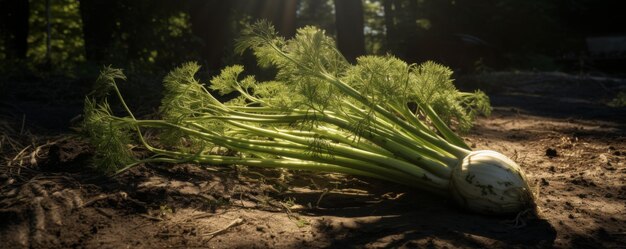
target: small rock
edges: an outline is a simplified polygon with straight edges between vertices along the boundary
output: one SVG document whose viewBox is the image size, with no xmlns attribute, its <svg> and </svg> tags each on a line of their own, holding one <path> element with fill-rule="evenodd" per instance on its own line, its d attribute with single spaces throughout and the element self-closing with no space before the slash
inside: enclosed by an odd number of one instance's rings
<svg viewBox="0 0 626 249">
<path fill-rule="evenodd" d="M 549 182 L 544 178 L 541 178 L 541 185 L 544 186 L 549 186 Z"/>
<path fill-rule="evenodd" d="M 615 151 L 614 150 L 613 155 L 618 156 L 622 155 L 623 154 L 619 151 Z"/>
<path fill-rule="evenodd" d="M 609 162 L 609 161 L 606 155 L 604 154 L 600 154 L 599 159 L 601 163 L 606 164 Z"/>
<path fill-rule="evenodd" d="M 610 193 L 608 193 L 604 195 L 606 196 L 604 197 L 608 198 L 612 198 L 614 196 Z"/>
<path fill-rule="evenodd" d="M 549 171 L 552 172 L 556 172 L 555 166 L 550 166 Z"/>
<path fill-rule="evenodd" d="M 574 219 L 575 217 L 571 214 L 569 214 L 568 217 L 570 219 Z"/>
<path fill-rule="evenodd" d="M 11 178 L 7 179 L 9 180 L 4 181 L 4 183 L 2 184 L 6 185 L 10 185 L 14 183 L 15 183 L 15 179 Z"/>
<path fill-rule="evenodd" d="M 183 195 L 196 195 L 200 193 L 199 189 L 197 187 L 193 186 L 185 186 L 180 189 L 179 190 L 178 192 Z"/>
<path fill-rule="evenodd" d="M 552 158 L 553 157 L 557 157 L 558 155 L 558 153 L 556 149 L 552 148 L 547 148 L 549 149 L 546 149 L 545 155 L 548 157 Z"/>
</svg>

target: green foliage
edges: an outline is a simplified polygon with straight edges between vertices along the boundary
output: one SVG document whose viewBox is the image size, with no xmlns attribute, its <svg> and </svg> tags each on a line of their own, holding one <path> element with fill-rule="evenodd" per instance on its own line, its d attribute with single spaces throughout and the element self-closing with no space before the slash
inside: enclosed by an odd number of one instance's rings
<svg viewBox="0 0 626 249">
<path fill-rule="evenodd" d="M 126 77 L 121 69 L 118 69 L 107 66 L 102 69 L 92 88 L 93 89 L 91 95 L 98 98 L 102 98 L 107 96 L 114 87 L 116 87 L 116 80 L 126 80 Z"/>
<path fill-rule="evenodd" d="M 121 79 L 125 81 L 126 77 L 121 70 L 109 67 L 105 67 L 101 72 L 94 85 L 94 90 L 90 95 L 85 98 L 84 107 L 84 116 L 82 124 L 82 131 L 90 140 L 91 144 L 95 147 L 94 164 L 97 170 L 107 173 L 113 173 L 121 167 L 132 163 L 136 161 L 129 147 L 132 142 L 132 127 L 122 122 L 115 118 L 106 97 L 110 91 L 117 91 L 116 80 Z"/>
<path fill-rule="evenodd" d="M 239 75 L 243 72 L 244 68 L 240 65 L 235 65 L 233 66 L 229 66 L 223 69 L 220 74 L 212 79 L 210 88 L 215 91 L 218 91 L 220 95 L 225 95 L 237 90 L 240 86 L 238 82 Z M 247 87 L 241 88 L 246 89 Z"/>
<path fill-rule="evenodd" d="M 62 69 L 66 69 L 71 68 L 77 64 L 85 61 L 84 50 L 84 43 L 82 34 L 82 23 L 79 10 L 79 1 L 67 0 L 61 0 L 59 1 L 50 1 L 50 6 L 51 46 L 51 53 L 50 55 L 51 63 Z M 47 33 L 45 1 L 30 1 L 30 11 L 28 45 L 29 49 L 27 55 L 30 60 L 37 64 L 46 63 L 46 39 Z"/>
<path fill-rule="evenodd" d="M 84 36 L 97 32 L 105 32 L 103 38 L 107 41 L 99 41 L 93 49 L 105 51 L 106 58 L 98 58 L 108 63 L 125 64 L 132 70 L 154 70 L 155 66 L 170 66 L 175 63 L 193 58 L 198 58 L 194 45 L 198 45 L 198 41 L 191 35 L 190 17 L 183 5 L 172 2 L 161 2 L 157 5 L 152 1 L 115 1 L 99 6 L 112 9 L 96 9 L 80 8 L 80 1 L 60 0 L 62 1 L 51 1 L 50 17 L 51 25 L 51 63 L 54 69 L 61 70 L 68 70 L 86 62 Z M 28 41 L 29 45 L 28 56 L 30 61 L 39 64 L 46 62 L 46 18 L 45 1 L 33 1 L 29 4 L 31 9 L 30 20 L 30 27 Z M 81 14 L 88 17 L 94 14 L 89 11 L 103 11 L 111 14 L 105 19 L 93 20 L 96 22 L 110 24 L 112 30 L 84 30 Z M 91 61 L 97 63 L 102 63 L 102 61 Z"/>
<path fill-rule="evenodd" d="M 294 95 L 290 88 L 286 85 L 279 81 L 267 81 L 257 84 L 254 89 L 254 93 L 268 106 L 274 107 L 280 110 L 284 110 L 286 111 L 293 108 L 303 101 L 302 96 Z"/>
<path fill-rule="evenodd" d="M 324 34 L 325 32 L 310 26 L 299 29 L 296 35 L 292 40 L 286 41 L 277 35 L 270 24 L 264 21 L 260 21 L 246 29 L 237 44 L 237 50 L 242 51 L 248 48 L 252 48 L 261 66 L 274 66 L 278 68 L 276 80 L 290 86 L 289 90 L 269 84 L 262 87 L 267 91 L 278 93 L 290 94 L 293 99 L 300 102 L 290 102 L 292 108 L 305 106 L 317 110 L 322 110 L 336 102 L 338 93 L 330 87 L 329 83 L 315 76 L 315 72 L 322 72 L 337 75 L 348 67 L 348 63 L 336 49 L 334 40 Z M 276 98 L 286 100 L 286 95 L 269 96 L 266 94 L 260 98 Z M 279 104 L 284 106 L 288 103 L 284 101 Z"/>
<path fill-rule="evenodd" d="M 110 52 L 116 55 L 115 61 L 123 62 L 130 61 L 131 65 L 139 69 L 147 69 L 151 67 L 168 67 L 193 58 L 198 58 L 197 53 L 198 42 L 191 32 L 190 16 L 184 5 L 177 1 L 165 2 L 158 4 L 150 0 L 138 0 L 136 1 L 119 1 L 119 12 L 113 17 L 118 24 L 118 29 L 114 36 L 114 47 Z"/>
<path fill-rule="evenodd" d="M 169 36 L 179 38 L 184 36 L 189 35 L 190 23 L 190 17 L 188 13 L 182 12 L 176 12 L 169 15 L 166 27 L 169 32 Z"/>
<path fill-rule="evenodd" d="M 391 101 L 398 101 L 400 102 L 408 100 L 409 95 L 413 89 L 409 89 L 409 66 L 403 61 L 391 56 L 364 56 L 357 59 L 357 64 L 346 72 L 344 77 L 345 81 L 357 90 L 372 99 L 375 104 L 382 104 Z"/>
<path fill-rule="evenodd" d="M 207 92 L 203 85 L 198 82 L 194 77 L 200 68 L 198 64 L 194 62 L 186 63 L 172 71 L 163 79 L 164 91 L 164 95 L 161 103 L 160 112 L 163 119 L 175 124 L 179 124 L 186 119 L 202 116 L 204 112 L 212 106 L 213 101 L 217 100 L 207 98 Z M 161 134 L 161 142 L 166 145 L 178 147 L 192 147 L 198 149 L 209 145 L 207 143 L 199 139 L 187 136 L 179 130 L 175 129 L 168 129 Z M 199 120 L 197 123 L 220 134 L 223 129 L 221 123 L 213 120 Z"/>
<path fill-rule="evenodd" d="M 164 96 L 162 100 L 160 111 L 164 118 L 168 120 L 179 120 L 177 119 L 192 117 L 201 112 L 206 107 L 210 106 L 205 97 L 206 91 L 202 85 L 193 77 L 200 68 L 200 66 L 196 63 L 186 63 L 170 72 L 163 80 L 164 90 Z"/>
<path fill-rule="evenodd" d="M 454 120 L 461 131 L 466 131 L 472 126 L 474 118 L 477 114 L 490 115 L 490 109 L 489 99 L 483 92 L 479 91 L 472 93 L 459 92 L 453 84 L 452 75 L 452 71 L 447 67 L 431 62 L 427 62 L 420 65 L 411 73 L 413 94 L 412 99 L 421 105 L 427 105 L 431 106 L 444 122 L 449 124 Z"/>
<path fill-rule="evenodd" d="M 613 100 L 609 102 L 609 105 L 615 107 L 626 107 L 626 91 L 622 91 L 617 94 L 617 95 Z"/>
<path fill-rule="evenodd" d="M 364 28 L 365 42 L 366 50 L 368 54 L 381 54 L 386 52 L 386 38 L 385 27 L 384 10 L 381 0 L 363 0 L 364 18 Z"/>
<path fill-rule="evenodd" d="M 453 120 L 457 123 L 458 128 L 465 131 L 470 128 L 476 114 L 489 114 L 489 100 L 482 92 L 470 93 L 461 93 L 455 87 L 451 78 L 452 72 L 449 68 L 432 62 L 409 66 L 404 62 L 391 56 L 366 56 L 358 58 L 356 66 L 350 66 L 336 49 L 334 41 L 320 30 L 313 27 L 300 28 L 295 38 L 286 42 L 275 34 L 268 23 L 259 22 L 247 29 L 238 44 L 240 50 L 249 47 L 253 49 L 260 63 L 264 65 L 271 64 L 278 68 L 277 79 L 290 87 L 289 95 L 304 100 L 300 105 L 316 110 L 323 110 L 330 106 L 340 106 L 347 98 L 339 92 L 322 75 L 327 74 L 340 77 L 345 83 L 368 98 L 370 102 L 376 105 L 387 106 L 392 109 L 404 108 L 409 102 L 424 106 L 431 106 L 444 122 L 451 124 Z"/>
<path fill-rule="evenodd" d="M 131 150 L 127 147 L 132 143 L 130 127 L 120 122 L 116 122 L 109 105 L 106 101 L 98 103 L 94 99 L 86 98 L 84 109 L 84 118 L 82 126 L 82 130 L 89 138 L 91 144 L 95 147 L 95 151 L 93 159 L 94 165 L 96 169 L 105 173 L 112 173 L 124 166 L 128 165 L 136 161 Z"/>
</svg>

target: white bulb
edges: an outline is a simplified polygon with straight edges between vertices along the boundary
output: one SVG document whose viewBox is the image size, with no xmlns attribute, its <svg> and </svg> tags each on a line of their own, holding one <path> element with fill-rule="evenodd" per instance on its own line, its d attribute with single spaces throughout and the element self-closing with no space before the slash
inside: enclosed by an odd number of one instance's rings
<svg viewBox="0 0 626 249">
<path fill-rule="evenodd" d="M 453 196 L 458 203 L 472 211 L 489 214 L 503 214 L 516 213 L 528 209 L 535 209 L 534 198 L 532 193 L 521 168 L 513 161 L 500 153 L 489 150 L 483 150 L 481 151 L 475 151 L 466 156 L 458 166 L 453 169 L 451 177 L 450 186 Z"/>
</svg>

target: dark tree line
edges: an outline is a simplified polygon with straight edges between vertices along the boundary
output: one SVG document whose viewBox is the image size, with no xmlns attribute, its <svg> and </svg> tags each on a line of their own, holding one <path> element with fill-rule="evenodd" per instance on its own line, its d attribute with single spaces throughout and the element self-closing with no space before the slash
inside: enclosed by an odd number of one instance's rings
<svg viewBox="0 0 626 249">
<path fill-rule="evenodd" d="M 0 5 L 3 10 L 0 17 L 0 29 L 4 30 L 6 31 L 1 33 L 2 37 L 3 45 L 6 56 L 9 59 L 15 58 L 20 59 L 25 59 L 27 51 L 27 40 L 29 28 L 28 22 L 29 14 L 29 0 L 0 0 Z"/>
<path fill-rule="evenodd" d="M 553 63 L 566 54 L 581 54 L 585 49 L 585 38 L 589 36 L 626 35 L 626 26 L 621 25 L 623 17 L 618 0 L 513 0 L 491 1 L 458 0 L 452 1 L 430 0 L 208 0 L 79 0 L 67 0 L 49 1 L 53 8 L 51 21 L 46 21 L 43 1 L 15 0 L 0 0 L 0 57 L 5 61 L 32 61 L 49 51 L 43 49 L 46 29 L 40 27 L 47 22 L 52 28 L 52 59 L 57 66 L 72 63 L 125 64 L 168 67 L 186 60 L 198 60 L 214 70 L 237 58 L 232 53 L 232 43 L 243 23 L 263 18 L 272 22 L 280 34 L 286 37 L 294 36 L 297 28 L 306 25 L 320 26 L 336 38 L 338 47 L 348 60 L 354 62 L 356 57 L 368 53 L 390 53 L 411 62 L 434 60 L 462 70 L 471 70 L 482 64 L 495 68 L 510 65 Z M 76 9 L 76 14 L 63 13 Z M 77 35 L 80 39 L 68 39 Z"/>
<path fill-rule="evenodd" d="M 83 35 L 85 42 L 85 52 L 87 60 L 97 61 L 101 61 L 105 59 L 108 51 L 112 46 L 113 34 L 115 33 L 116 25 L 115 20 L 109 17 L 115 16 L 115 14 L 118 10 L 119 1 L 113 0 L 104 1 L 90 0 L 82 0 L 80 3 L 80 13 L 83 26 Z"/>
<path fill-rule="evenodd" d="M 354 62 L 357 57 L 365 54 L 365 49 L 363 27 L 364 20 L 363 17 L 363 8 L 361 0 L 334 0 L 336 16 L 337 38 L 337 45 L 339 49 L 349 61 Z"/>
<path fill-rule="evenodd" d="M 80 18 L 79 22 L 82 26 L 82 37 L 84 41 L 84 56 L 87 61 L 96 62 L 104 62 L 146 59 L 148 51 L 157 51 L 162 58 L 174 53 L 183 59 L 198 59 L 213 69 L 222 66 L 224 57 L 228 56 L 229 45 L 236 35 L 234 30 L 244 21 L 251 21 L 255 19 L 266 19 L 273 23 L 281 36 L 293 37 L 298 26 L 297 12 L 303 8 L 299 0 L 238 0 L 232 1 L 210 0 L 190 0 L 186 1 L 166 0 L 153 1 L 149 0 L 126 1 L 122 0 L 82 0 L 78 2 Z M 7 59 L 26 59 L 28 47 L 29 18 L 33 14 L 28 0 L 2 0 L 2 47 Z M 351 60 L 365 53 L 363 43 L 363 12 L 360 0 L 335 1 L 337 21 L 336 29 L 339 33 L 339 46 Z M 169 23 L 161 21 L 170 19 L 181 12 L 187 24 L 184 37 L 176 40 L 166 36 Z M 311 5 L 306 5 L 303 11 L 310 13 L 316 12 L 316 7 L 328 3 L 313 0 Z M 164 29 L 165 32 L 157 33 L 158 29 Z"/>
</svg>

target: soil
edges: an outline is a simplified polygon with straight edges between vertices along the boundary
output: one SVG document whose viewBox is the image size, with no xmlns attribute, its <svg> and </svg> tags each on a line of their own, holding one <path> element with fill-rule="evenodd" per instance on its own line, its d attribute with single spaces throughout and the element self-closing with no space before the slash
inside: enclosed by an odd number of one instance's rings
<svg viewBox="0 0 626 249">
<path fill-rule="evenodd" d="M 43 141 L 5 156 L 7 163 L 0 166 L 0 248 L 326 248 L 626 248 L 626 109 L 606 106 L 617 91 L 626 91 L 626 80 L 540 73 L 492 73 L 458 79 L 462 87 L 481 86 L 491 97 L 494 108 L 492 116 L 479 118 L 474 128 L 465 137 L 474 149 L 492 149 L 511 157 L 521 165 L 538 193 L 539 217 L 528 215 L 492 217 L 468 212 L 459 208 L 450 200 L 401 186 L 366 178 L 327 174 L 189 164 L 169 165 L 142 165 L 115 177 L 100 176 L 88 170 L 91 153 L 89 145 L 79 137 L 71 135 L 49 136 Z"/>
</svg>

